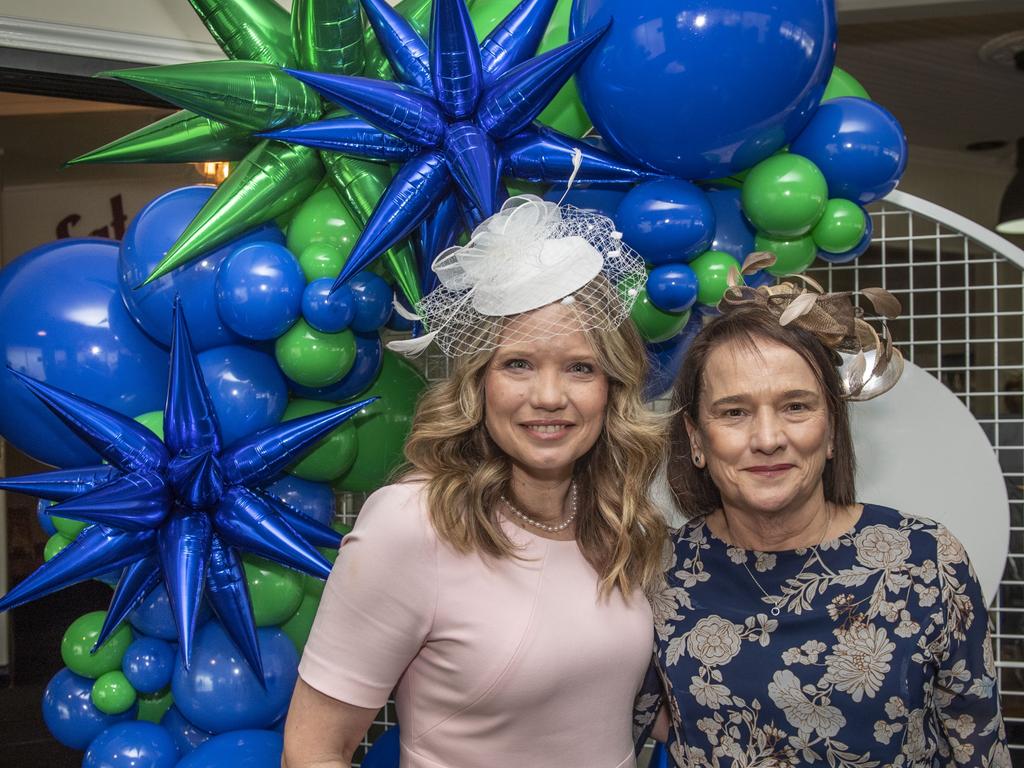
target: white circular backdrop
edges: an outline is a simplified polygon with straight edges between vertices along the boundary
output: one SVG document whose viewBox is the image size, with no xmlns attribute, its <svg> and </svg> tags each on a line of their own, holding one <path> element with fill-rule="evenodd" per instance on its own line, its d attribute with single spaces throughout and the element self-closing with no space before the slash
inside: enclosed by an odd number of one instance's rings
<svg viewBox="0 0 1024 768">
<path fill-rule="evenodd" d="M 857 460 L 857 493 L 859 500 L 893 507 L 905 514 L 930 518 L 946 525 L 964 544 L 989 602 L 995 598 L 1003 571 L 1009 547 L 1009 504 L 1003 475 L 991 443 L 972 414 L 948 388 L 922 369 L 908 362 L 900 382 L 888 394 L 864 403 L 851 403 L 850 410 Z"/>
</svg>

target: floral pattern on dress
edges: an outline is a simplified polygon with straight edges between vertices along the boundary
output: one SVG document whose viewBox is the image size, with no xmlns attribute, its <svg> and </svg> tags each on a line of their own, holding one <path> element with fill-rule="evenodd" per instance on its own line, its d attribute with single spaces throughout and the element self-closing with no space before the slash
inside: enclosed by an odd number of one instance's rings
<svg viewBox="0 0 1024 768">
<path fill-rule="evenodd" d="M 813 549 L 758 554 L 717 540 L 700 517 L 680 527 L 666 551 L 664 582 L 652 597 L 656 634 L 655 658 L 637 702 L 633 731 L 642 746 L 662 703 L 667 701 L 670 723 L 668 750 L 677 767 L 758 767 L 828 765 L 832 768 L 932 768 L 936 766 L 1010 766 L 984 600 L 962 544 L 944 527 L 927 519 L 907 517 L 885 507 L 866 505 L 854 529 Z M 781 615 L 770 615 L 777 603 Z"/>
</svg>

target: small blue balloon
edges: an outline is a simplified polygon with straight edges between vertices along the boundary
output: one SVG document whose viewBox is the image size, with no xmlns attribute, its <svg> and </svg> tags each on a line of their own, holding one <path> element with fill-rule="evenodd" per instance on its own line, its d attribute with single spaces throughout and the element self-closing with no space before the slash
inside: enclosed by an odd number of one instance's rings
<svg viewBox="0 0 1024 768">
<path fill-rule="evenodd" d="M 752 274 L 743 277 L 745 284 L 753 288 L 772 285 L 778 283 L 778 278 L 766 270 L 760 270 Z"/>
<path fill-rule="evenodd" d="M 220 318 L 236 333 L 248 339 L 259 340 L 274 339 L 286 331 L 299 317 L 305 285 L 305 278 L 299 262 L 285 246 L 277 242 L 251 242 L 234 250 L 218 269 L 216 279 L 217 308 Z"/>
<path fill-rule="evenodd" d="M 198 728 L 187 720 L 173 704 L 164 714 L 159 724 L 170 733 L 177 747 L 180 756 L 185 756 L 210 739 L 214 735 Z"/>
<path fill-rule="evenodd" d="M 398 726 L 394 726 L 383 733 L 376 739 L 361 762 L 362 768 L 398 768 L 400 760 L 400 734 Z"/>
<path fill-rule="evenodd" d="M 173 190 L 154 199 L 143 208 L 130 223 L 122 242 L 118 268 L 121 293 L 130 313 L 147 333 L 163 345 L 170 345 L 173 301 L 177 294 L 181 297 L 194 348 L 199 351 L 239 341 L 239 337 L 226 326 L 217 312 L 216 275 L 222 262 L 244 243 L 269 241 L 283 243 L 285 237 L 275 225 L 264 225 L 146 285 L 141 285 L 213 193 L 215 187 L 199 185 Z M 137 409 L 134 413 L 141 413 L 148 409 Z"/>
<path fill-rule="evenodd" d="M 861 240 L 850 250 L 840 253 L 832 253 L 819 249 L 818 253 L 818 257 L 824 261 L 831 264 L 846 264 L 852 262 L 868 250 L 871 244 L 873 236 L 873 222 L 871 216 L 865 212 L 866 228 Z"/>
<path fill-rule="evenodd" d="M 373 273 L 364 271 L 350 280 L 348 285 L 351 290 L 355 313 L 351 326 L 354 331 L 365 333 L 373 332 L 385 325 L 393 310 L 393 291 L 386 281 Z"/>
<path fill-rule="evenodd" d="M 37 503 L 37 509 L 36 511 L 37 519 L 44 533 L 48 536 L 52 536 L 57 532 L 50 515 L 47 511 L 51 503 L 44 499 L 39 499 Z"/>
<path fill-rule="evenodd" d="M 331 289 L 335 280 L 331 278 L 320 278 L 307 285 L 302 296 L 301 305 L 303 318 L 315 329 L 324 333 L 336 333 L 346 330 L 352 323 L 355 317 L 355 303 L 350 284 L 342 286 L 332 293 Z"/>
<path fill-rule="evenodd" d="M 302 479 L 291 475 L 286 475 L 265 489 L 268 494 L 279 499 L 293 509 L 325 525 L 329 525 L 335 514 L 334 492 L 329 485 Z"/>
<path fill-rule="evenodd" d="M 76 675 L 65 667 L 52 678 L 45 689 L 42 701 L 42 711 L 45 724 L 56 740 L 73 749 L 84 750 L 94 738 L 107 728 L 119 722 L 133 719 L 137 713 L 137 705 L 123 713 L 112 715 L 105 714 L 96 708 L 92 701 L 91 694 L 94 680 Z"/>
<path fill-rule="evenodd" d="M 102 732 L 90 743 L 83 760 L 82 768 L 172 768 L 178 763 L 178 752 L 174 741 L 168 731 L 158 725 L 143 721 L 130 721 L 115 724 Z"/>
<path fill-rule="evenodd" d="M 648 375 L 644 390 L 645 399 L 650 400 L 663 395 L 672 387 L 682 365 L 686 352 L 703 325 L 703 311 L 695 307 L 691 312 L 690 318 L 680 333 L 672 338 L 660 343 L 650 343 L 646 345 L 649 366 Z"/>
<path fill-rule="evenodd" d="M 164 690 L 170 683 L 175 661 L 176 649 L 171 643 L 153 637 L 141 636 L 134 640 L 127 649 L 122 659 L 122 671 L 130 684 L 139 692 L 149 694 Z"/>
<path fill-rule="evenodd" d="M 896 186 L 905 169 L 907 161 L 907 141 L 899 121 L 887 110 L 866 98 L 842 97 L 821 104 L 810 123 L 790 145 L 790 152 L 806 157 L 820 169 L 828 183 L 829 197 L 850 199 L 863 205 L 885 196 Z"/>
<path fill-rule="evenodd" d="M 574 185 L 566 195 L 564 185 L 556 185 L 542 197 L 546 200 L 558 203 L 561 199 L 563 204 L 575 206 L 580 209 L 596 212 L 614 219 L 618 208 L 626 194 L 621 186 L 604 186 L 598 185 L 578 186 Z"/>
<path fill-rule="evenodd" d="M 656 265 L 688 261 L 707 250 L 715 231 L 715 212 L 705 193 L 692 183 L 678 179 L 665 179 L 641 183 L 630 190 L 621 200 L 614 218 L 623 235 L 623 240 L 640 254 L 649 263 Z"/>
<path fill-rule="evenodd" d="M 287 385 L 284 377 L 272 356 L 247 347 L 232 345 L 206 350 L 197 356 L 218 419 L 223 446 L 228 446 L 242 437 L 279 422 L 287 406 Z"/>
<path fill-rule="evenodd" d="M 247 768 L 280 768 L 283 748 L 283 738 L 280 733 L 270 730 L 237 730 L 214 736 L 186 756 L 177 764 L 177 768 L 223 768 L 227 766 L 237 766 Z"/>
<path fill-rule="evenodd" d="M 649 298 L 655 306 L 665 312 L 678 313 L 684 312 L 692 307 L 696 301 L 698 289 L 698 279 L 692 268 L 684 264 L 666 264 L 655 268 L 649 273 L 646 286 Z"/>
<path fill-rule="evenodd" d="M 352 398 L 362 393 L 371 386 L 379 374 L 382 366 L 383 346 L 379 335 L 375 332 L 369 333 L 356 333 L 356 358 L 352 368 L 340 381 L 333 385 L 323 388 L 307 388 L 290 381 L 291 391 L 301 398 L 334 402 L 341 402 Z"/>
<path fill-rule="evenodd" d="M 264 671 L 264 685 L 260 682 L 218 621 L 210 621 L 196 632 L 190 669 L 186 670 L 179 659 L 171 684 L 175 704 L 185 718 L 200 728 L 215 733 L 250 728 L 265 728 L 284 715 L 297 677 L 298 656 L 292 641 L 277 627 L 262 627 L 257 629 L 258 643 Z"/>
<path fill-rule="evenodd" d="M 155 587 L 129 615 L 128 620 L 132 627 L 140 633 L 146 635 L 169 641 L 176 641 L 178 637 L 174 618 L 166 588 L 162 582 Z M 210 616 L 209 608 L 204 601 L 201 605 L 197 620 L 197 627 L 206 622 Z"/>
<path fill-rule="evenodd" d="M 742 211 L 741 190 L 736 188 L 724 188 L 707 191 L 707 196 L 715 213 L 715 227 L 714 236 L 709 249 L 728 253 L 742 263 L 748 254 L 755 250 L 756 231 Z"/>
</svg>

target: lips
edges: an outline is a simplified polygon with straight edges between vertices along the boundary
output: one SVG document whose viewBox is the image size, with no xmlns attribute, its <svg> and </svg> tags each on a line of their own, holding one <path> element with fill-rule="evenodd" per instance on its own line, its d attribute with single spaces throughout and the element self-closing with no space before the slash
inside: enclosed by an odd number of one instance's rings
<svg viewBox="0 0 1024 768">
<path fill-rule="evenodd" d="M 795 465 L 789 464 L 777 464 L 773 465 L 762 465 L 746 468 L 745 471 L 761 476 L 768 477 L 779 475 L 795 467 Z"/>
<path fill-rule="evenodd" d="M 535 422 L 525 423 L 521 425 L 530 436 L 536 439 L 547 440 L 557 439 L 567 434 L 573 425 L 571 422 L 557 421 L 559 422 Z"/>
</svg>

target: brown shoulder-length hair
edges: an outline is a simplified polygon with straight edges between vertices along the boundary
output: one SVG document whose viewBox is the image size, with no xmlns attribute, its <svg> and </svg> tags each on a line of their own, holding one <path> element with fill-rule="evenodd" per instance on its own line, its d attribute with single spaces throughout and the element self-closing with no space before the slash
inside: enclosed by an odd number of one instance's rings
<svg viewBox="0 0 1024 768">
<path fill-rule="evenodd" d="M 668 466 L 668 481 L 679 508 L 687 517 L 708 514 L 721 506 L 721 495 L 709 472 L 696 468 L 691 459 L 692 449 L 683 414 L 700 430 L 699 406 L 704 387 L 704 376 L 707 363 L 714 350 L 724 345 L 736 345 L 755 354 L 766 342 L 779 344 L 793 349 L 808 363 L 824 395 L 830 420 L 833 449 L 832 459 L 827 462 L 823 474 L 824 493 L 826 500 L 838 505 L 855 504 L 855 456 L 847 406 L 832 351 L 810 332 L 797 327 L 780 325 L 777 317 L 759 305 L 733 309 L 711 320 L 694 339 L 673 387 L 673 406 L 677 415 L 671 427 Z"/>
<path fill-rule="evenodd" d="M 579 496 L 576 539 L 583 555 L 599 575 L 601 594 L 608 595 L 617 587 L 627 598 L 636 587 L 649 590 L 660 570 L 660 548 L 665 535 L 665 521 L 650 499 L 649 489 L 665 450 L 665 419 L 646 408 L 641 397 L 647 368 L 643 343 L 629 320 L 614 330 L 586 331 L 598 364 L 608 378 L 608 398 L 603 427 L 594 447 L 576 463 L 575 474 Z M 436 384 L 422 396 L 404 452 L 408 462 L 406 478 L 425 477 L 429 514 L 437 534 L 458 551 L 501 558 L 518 556 L 514 545 L 499 523 L 497 512 L 501 495 L 509 493 L 512 470 L 510 459 L 489 436 L 484 423 L 484 379 L 494 354 L 491 350 L 457 358 L 450 377 Z M 576 293 L 576 302 L 589 301 L 586 290 Z"/>
</svg>

